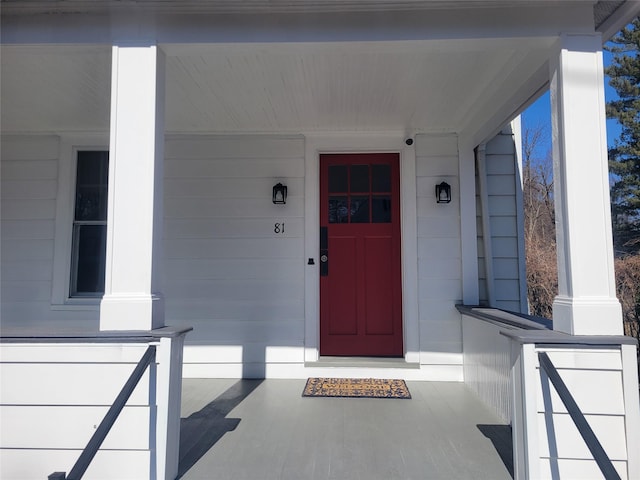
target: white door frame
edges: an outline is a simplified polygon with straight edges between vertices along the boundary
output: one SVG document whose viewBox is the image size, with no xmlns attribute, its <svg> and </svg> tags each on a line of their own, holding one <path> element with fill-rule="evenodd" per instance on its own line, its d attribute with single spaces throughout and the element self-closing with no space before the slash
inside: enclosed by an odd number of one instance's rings
<svg viewBox="0 0 640 480">
<path fill-rule="evenodd" d="M 306 265 L 305 279 L 305 362 L 315 362 L 319 360 L 320 316 L 319 234 L 320 223 L 319 212 L 320 207 L 319 162 L 320 153 L 341 153 L 386 152 L 399 153 L 400 161 L 401 237 L 403 344 L 405 361 L 409 363 L 419 363 L 419 329 L 417 279 L 417 232 L 416 161 L 414 145 L 410 146 L 405 143 L 407 138 L 403 132 L 394 132 L 372 133 L 309 134 L 305 135 L 305 263 L 313 258 L 315 265 Z"/>
</svg>

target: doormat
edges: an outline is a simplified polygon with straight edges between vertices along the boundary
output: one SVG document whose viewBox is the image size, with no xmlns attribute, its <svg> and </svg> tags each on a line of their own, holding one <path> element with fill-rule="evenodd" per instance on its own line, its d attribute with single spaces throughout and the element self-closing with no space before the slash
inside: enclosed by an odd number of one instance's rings
<svg viewBox="0 0 640 480">
<path fill-rule="evenodd" d="M 404 380 L 392 379 L 373 379 L 325 378 L 309 378 L 304 389 L 302 397 L 343 397 L 366 398 L 387 398 L 410 399 L 411 396 Z"/>
</svg>

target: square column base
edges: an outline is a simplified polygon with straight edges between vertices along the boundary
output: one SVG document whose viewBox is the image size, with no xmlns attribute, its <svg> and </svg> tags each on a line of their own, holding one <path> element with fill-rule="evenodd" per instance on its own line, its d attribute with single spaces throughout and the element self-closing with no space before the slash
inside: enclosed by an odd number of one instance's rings
<svg viewBox="0 0 640 480">
<path fill-rule="evenodd" d="M 100 306 L 100 331 L 111 330 L 153 330 L 164 326 L 164 297 L 154 294 L 148 295 L 105 295 L 102 300 Z"/>
<path fill-rule="evenodd" d="M 574 298 L 562 296 L 556 296 L 553 305 L 553 326 L 554 330 L 576 335 L 623 335 L 622 310 L 619 301 L 615 298 L 590 297 L 582 298 Z"/>
</svg>

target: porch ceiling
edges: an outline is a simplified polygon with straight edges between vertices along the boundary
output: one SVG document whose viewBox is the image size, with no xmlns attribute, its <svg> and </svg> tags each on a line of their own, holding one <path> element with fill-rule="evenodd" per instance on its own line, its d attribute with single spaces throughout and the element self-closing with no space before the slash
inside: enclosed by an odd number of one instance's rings
<svg viewBox="0 0 640 480">
<path fill-rule="evenodd" d="M 360 42 L 185 45 L 162 45 L 167 54 L 166 129 L 170 133 L 193 132 L 299 132 L 347 130 L 359 131 L 390 130 L 413 132 L 461 132 L 473 117 L 490 116 L 497 107 L 496 99 L 511 97 L 545 65 L 547 52 L 554 39 L 542 38 Z M 8 132 L 107 131 L 109 127 L 111 51 L 108 46 L 3 46 L 2 51 L 2 131 Z"/>
</svg>

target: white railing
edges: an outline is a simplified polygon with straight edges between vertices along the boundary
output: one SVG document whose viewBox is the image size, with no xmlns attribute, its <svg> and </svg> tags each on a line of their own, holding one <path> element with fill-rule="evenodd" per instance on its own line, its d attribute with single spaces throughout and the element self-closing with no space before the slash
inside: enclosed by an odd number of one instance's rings
<svg viewBox="0 0 640 480">
<path fill-rule="evenodd" d="M 463 320 L 465 381 L 503 420 L 511 423 L 513 433 L 514 475 L 516 479 L 609 478 L 640 479 L 640 457 L 636 451 L 640 441 L 640 400 L 638 395 L 637 342 L 632 337 L 614 336 L 575 336 L 547 329 L 526 317 L 493 309 L 459 307 Z M 557 375 L 569 392 L 580 414 L 603 450 L 592 454 L 593 438 L 585 439 L 572 418 L 572 412 L 565 405 L 545 370 L 545 358 L 554 364 Z M 602 474 L 603 456 L 610 459 L 611 468 L 604 466 L 606 473 Z"/>
<path fill-rule="evenodd" d="M 608 480 L 620 480 L 618 473 L 594 432 L 568 389 L 559 374 L 546 352 L 538 352 L 538 358 L 541 369 L 546 375 L 551 382 L 584 441 L 605 478 Z"/>
<path fill-rule="evenodd" d="M 101 422 L 144 353 L 151 345 L 155 350 L 155 359 L 144 371 L 139 382 L 85 473 L 87 478 L 123 479 L 122 465 L 127 465 L 126 478 L 175 479 L 178 469 L 178 460 L 183 341 L 188 329 L 165 327 L 151 331 L 141 331 L 49 334 L 21 331 L 13 333 L 3 329 L 0 341 L 0 478 L 22 479 L 47 478 L 51 473 L 74 465 L 89 441 L 100 427 Z"/>
</svg>

